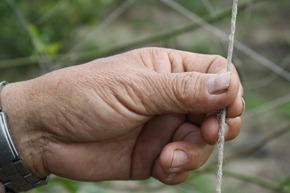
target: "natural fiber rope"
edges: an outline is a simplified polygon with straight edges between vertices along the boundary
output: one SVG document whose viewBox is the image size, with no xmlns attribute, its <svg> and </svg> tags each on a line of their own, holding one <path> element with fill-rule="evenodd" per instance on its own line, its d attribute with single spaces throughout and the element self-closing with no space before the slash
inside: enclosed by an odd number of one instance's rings
<svg viewBox="0 0 290 193">
<path fill-rule="evenodd" d="M 216 193 L 221 193 L 222 180 L 223 174 L 223 169 L 224 149 L 225 134 L 226 118 L 226 109 L 223 109 L 218 116 L 219 116 L 220 120 L 219 131 L 218 150 L 218 157 L 217 174 Z M 230 72 L 230 67 L 232 63 L 232 59 L 234 43 L 234 38 L 236 25 L 236 21 L 238 6 L 238 0 L 233 0 L 232 13 L 231 24 L 231 28 L 229 36 L 228 50 L 227 61 L 227 72 Z"/>
</svg>

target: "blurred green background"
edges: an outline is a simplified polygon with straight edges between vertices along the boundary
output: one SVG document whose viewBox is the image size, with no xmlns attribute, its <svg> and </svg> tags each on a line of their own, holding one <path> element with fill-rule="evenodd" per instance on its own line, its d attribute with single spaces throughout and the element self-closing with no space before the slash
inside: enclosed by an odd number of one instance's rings
<svg viewBox="0 0 290 193">
<path fill-rule="evenodd" d="M 1 0 L 0 5 L 0 72 L 1 80 L 12 82 L 30 79 L 53 70 L 126 51 L 136 48 L 148 46 L 159 46 L 209 54 L 219 54 L 226 57 L 227 49 L 227 36 L 230 24 L 231 0 L 127 0 L 53 0 L 31 1 Z M 290 113 L 290 51 L 290 0 L 240 0 L 236 37 L 236 41 L 233 60 L 240 73 L 245 90 L 246 108 L 242 130 L 240 135 L 236 140 L 226 143 L 223 189 L 223 193 L 242 193 L 246 192 L 265 193 L 290 193 L 290 153 L 289 149 Z M 120 181 L 114 182 L 101 182 L 93 183 L 72 181 L 53 176 L 48 186 L 31 191 L 36 193 L 55 192 L 77 193 L 81 192 L 108 193 L 132 192 L 185 193 L 191 192 L 200 193 L 214 192 L 215 182 L 216 155 L 214 154 L 205 166 L 193 172 L 185 183 L 175 186 L 164 185 L 153 179 L 143 181 L 129 182 Z"/>
</svg>

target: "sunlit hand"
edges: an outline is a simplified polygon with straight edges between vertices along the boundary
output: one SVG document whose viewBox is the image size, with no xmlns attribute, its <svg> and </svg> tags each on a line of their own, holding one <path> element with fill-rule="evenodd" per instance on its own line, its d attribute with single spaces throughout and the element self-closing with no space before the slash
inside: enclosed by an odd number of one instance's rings
<svg viewBox="0 0 290 193">
<path fill-rule="evenodd" d="M 25 165 L 38 177 L 43 177 L 51 173 L 71 179 L 90 181 L 122 179 L 144 179 L 152 176 L 167 184 L 175 184 L 186 180 L 189 171 L 197 168 L 204 164 L 212 152 L 218 137 L 218 122 L 215 112 L 227 106 L 226 135 L 226 140 L 231 140 L 238 135 L 241 124 L 241 116 L 244 106 L 242 97 L 243 91 L 236 69 L 232 66 L 230 74 L 226 72 L 226 60 L 217 56 L 203 55 L 161 48 L 145 48 L 106 58 L 99 59 L 82 65 L 61 69 L 32 80 L 7 85 L 3 90 L 2 99 L 3 111 L 7 114 L 14 139 Z"/>
</svg>

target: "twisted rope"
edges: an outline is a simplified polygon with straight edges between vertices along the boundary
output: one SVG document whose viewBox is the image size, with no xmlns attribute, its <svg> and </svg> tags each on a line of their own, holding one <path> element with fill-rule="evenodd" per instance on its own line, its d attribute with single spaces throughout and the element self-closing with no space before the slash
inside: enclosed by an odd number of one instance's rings
<svg viewBox="0 0 290 193">
<path fill-rule="evenodd" d="M 219 113 L 218 117 L 220 118 L 219 133 L 219 138 L 217 148 L 218 146 L 218 159 L 217 172 L 216 193 L 221 193 L 222 181 L 223 173 L 223 169 L 224 149 L 225 136 L 226 118 L 226 108 Z M 234 43 L 235 30 L 236 26 L 236 21 L 238 6 L 238 0 L 233 0 L 232 13 L 231 24 L 231 28 L 229 36 L 228 50 L 227 59 L 227 72 L 230 72 L 230 67 L 232 63 L 232 59 Z"/>
</svg>

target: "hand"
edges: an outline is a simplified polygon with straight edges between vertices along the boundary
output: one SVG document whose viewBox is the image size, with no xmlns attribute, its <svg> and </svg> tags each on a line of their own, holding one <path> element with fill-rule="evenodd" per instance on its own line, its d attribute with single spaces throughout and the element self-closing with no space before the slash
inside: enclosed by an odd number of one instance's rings
<svg viewBox="0 0 290 193">
<path fill-rule="evenodd" d="M 226 140 L 231 140 L 238 135 L 241 124 L 241 116 L 244 106 L 242 97 L 243 91 L 239 78 L 233 65 L 230 73 L 225 73 L 226 61 L 223 57 L 196 54 L 168 49 L 156 48 L 145 48 L 106 58 L 99 59 L 82 65 L 61 69 L 32 80 L 7 85 L 2 91 L 2 101 L 3 111 L 7 114 L 15 143 L 26 166 L 38 177 L 44 177 L 51 173 L 71 179 L 89 181 L 124 179 L 144 179 L 152 176 L 167 184 L 175 184 L 186 180 L 189 171 L 197 168 L 204 164 L 210 155 L 218 138 L 218 121 L 215 113 L 221 109 L 227 107 L 227 128 Z"/>
<path fill-rule="evenodd" d="M 0 193 L 5 193 L 5 188 L 3 184 L 1 182 L 0 184 Z"/>
</svg>

